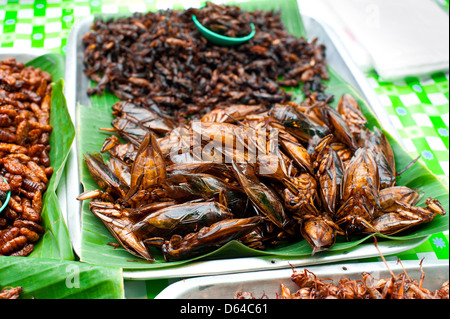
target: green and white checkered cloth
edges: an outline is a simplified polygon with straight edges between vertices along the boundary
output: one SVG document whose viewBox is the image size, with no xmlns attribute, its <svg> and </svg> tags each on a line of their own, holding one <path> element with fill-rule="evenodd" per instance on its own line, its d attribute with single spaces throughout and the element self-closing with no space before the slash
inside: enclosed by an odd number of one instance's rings
<svg viewBox="0 0 450 319">
<path fill-rule="evenodd" d="M 429 169 L 448 184 L 449 174 L 449 72 L 433 74 L 426 78 L 411 78 L 395 82 L 382 82 L 375 73 L 367 73 L 367 78 L 378 96 L 382 105 L 386 108 L 392 122 L 397 129 L 408 151 L 414 156 L 421 155 L 421 160 Z M 146 1 L 132 0 L 10 0 L 0 0 L 0 47 L 24 50 L 28 48 L 39 48 L 58 53 L 65 53 L 67 39 L 74 22 L 95 13 L 118 13 L 145 12 L 151 10 L 171 8 L 198 7 L 206 1 L 194 0 L 150 0 Z M 396 256 L 404 260 L 415 260 L 423 257 L 445 259 L 449 258 L 449 245 L 448 232 L 434 235 L 423 244 L 411 250 Z M 152 297 L 157 293 L 153 287 L 164 287 L 169 282 L 164 279 L 162 284 L 158 281 L 150 281 L 141 284 L 146 286 L 147 297 Z M 436 0 L 448 12 L 449 0 Z"/>
<path fill-rule="evenodd" d="M 449 168 L 449 74 L 437 73 L 424 78 L 408 78 L 403 81 L 389 82 L 378 81 L 378 77 L 375 73 L 371 73 L 367 76 L 381 103 L 385 107 L 407 150 L 414 157 L 421 155 L 421 159 L 430 170 L 448 184 Z"/>
</svg>

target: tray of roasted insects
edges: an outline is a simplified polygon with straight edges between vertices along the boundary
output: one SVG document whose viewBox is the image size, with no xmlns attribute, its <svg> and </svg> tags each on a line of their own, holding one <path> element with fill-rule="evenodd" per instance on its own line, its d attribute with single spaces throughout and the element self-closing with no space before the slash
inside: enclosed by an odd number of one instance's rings
<svg viewBox="0 0 450 319">
<path fill-rule="evenodd" d="M 64 59 L 62 55 L 50 53 L 44 50 L 36 49 L 22 50 L 14 48 L 1 48 L 0 53 L 0 221 L 0 256 L 42 257 L 68 259 L 74 258 L 67 227 L 66 229 L 64 211 L 59 202 L 60 198 L 56 194 L 57 187 L 62 184 L 61 173 L 75 133 L 64 99 L 63 92 Z M 65 205 L 65 197 L 61 200 Z"/>
<path fill-rule="evenodd" d="M 379 262 L 346 262 L 335 264 L 275 270 L 213 276 L 207 276 L 199 278 L 191 278 L 173 283 L 156 296 L 155 299 L 449 299 L 449 266 L 447 261 L 441 260 L 420 261 L 416 260 Z"/>
<path fill-rule="evenodd" d="M 120 17 L 103 16 L 89 17 L 75 24 L 68 40 L 66 56 L 66 97 L 72 112 L 76 113 L 77 141 L 71 152 L 67 174 L 68 225 L 74 248 L 82 261 L 125 268 L 124 277 L 132 279 L 187 277 L 271 269 L 325 263 L 379 256 L 371 241 L 374 234 L 378 237 L 380 250 L 385 255 L 396 254 L 421 244 L 429 235 L 448 229 L 448 189 L 428 170 L 404 150 L 385 111 L 333 32 L 317 20 L 300 14 L 295 0 L 278 4 L 261 0 L 239 2 L 239 6 L 216 5 L 209 3 L 201 9 L 163 10 Z M 257 31 L 252 39 L 237 46 L 216 46 L 201 36 L 192 19 L 193 14 L 204 25 L 227 37 L 243 36 L 251 22 Z"/>
</svg>

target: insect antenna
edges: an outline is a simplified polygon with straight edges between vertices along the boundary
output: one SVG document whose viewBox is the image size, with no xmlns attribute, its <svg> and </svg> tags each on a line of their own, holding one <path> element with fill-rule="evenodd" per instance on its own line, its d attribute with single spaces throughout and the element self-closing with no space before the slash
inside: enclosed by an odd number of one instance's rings
<svg viewBox="0 0 450 319">
<path fill-rule="evenodd" d="M 396 173 L 396 176 L 400 176 L 402 174 L 418 161 L 420 159 L 421 155 L 418 156 L 418 157 L 414 159 L 408 164 L 407 165 L 407 166 L 400 171 Z"/>
<path fill-rule="evenodd" d="M 394 280 L 395 276 L 394 274 L 389 267 L 386 261 L 377 244 L 377 241 L 376 236 L 373 235 L 372 237 L 374 238 L 374 244 L 380 255 L 383 261 L 391 275 Z"/>
</svg>

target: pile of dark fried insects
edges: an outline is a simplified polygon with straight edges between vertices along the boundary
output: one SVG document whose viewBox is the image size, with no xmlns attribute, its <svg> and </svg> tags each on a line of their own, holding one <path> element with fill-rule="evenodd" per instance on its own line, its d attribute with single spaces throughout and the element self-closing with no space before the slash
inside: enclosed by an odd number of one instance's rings
<svg viewBox="0 0 450 319">
<path fill-rule="evenodd" d="M 50 150 L 49 140 L 52 127 L 49 123 L 49 119 L 51 104 L 51 76 L 38 68 L 27 67 L 22 63 L 12 58 L 0 61 L 0 177 L 0 202 L 4 202 L 7 192 L 11 191 L 11 196 L 7 206 L 0 214 L 0 255 L 19 256 L 27 256 L 34 250 L 34 244 L 45 230 L 41 225 L 42 197 L 53 171 L 50 162 L 49 154 Z"/>
<path fill-rule="evenodd" d="M 203 9 L 171 10 L 135 14 L 131 17 L 105 21 L 101 19 L 96 19 L 90 31 L 83 37 L 85 74 L 97 84 L 88 90 L 88 95 L 100 94 L 107 88 L 122 100 L 131 100 L 138 105 L 169 114 L 180 122 L 184 122 L 190 116 L 201 116 L 216 107 L 226 107 L 234 104 L 261 105 L 268 106 L 274 103 L 283 103 L 290 100 L 292 96 L 281 87 L 297 87 L 301 81 L 304 94 L 308 97 L 313 91 L 319 93 L 318 100 L 325 99 L 323 80 L 327 80 L 329 76 L 327 71 L 324 46 L 317 44 L 315 39 L 309 43 L 304 39 L 288 33 L 281 20 L 279 12 L 265 12 L 258 10 L 251 12 L 244 12 L 240 8 L 231 6 L 221 6 L 208 3 Z M 256 34 L 250 41 L 235 47 L 218 46 L 205 41 L 191 19 L 194 13 L 204 23 L 236 30 L 240 27 L 239 21 L 245 21 L 245 26 L 252 22 L 256 28 Z"/>
</svg>

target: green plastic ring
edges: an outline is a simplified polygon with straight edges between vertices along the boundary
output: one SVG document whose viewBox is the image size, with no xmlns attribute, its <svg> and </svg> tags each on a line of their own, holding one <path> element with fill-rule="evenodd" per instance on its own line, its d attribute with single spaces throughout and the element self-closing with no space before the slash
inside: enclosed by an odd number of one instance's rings
<svg viewBox="0 0 450 319">
<path fill-rule="evenodd" d="M 232 46 L 236 45 L 241 44 L 249 40 L 254 36 L 256 32 L 254 24 L 250 22 L 250 26 L 252 30 L 251 33 L 244 37 L 238 37 L 234 38 L 225 36 L 212 31 L 201 24 L 198 20 L 195 15 L 192 15 L 192 20 L 193 18 L 194 23 L 204 37 L 209 41 L 216 44 L 226 46 Z"/>
<path fill-rule="evenodd" d="M 5 202 L 3 204 L 0 209 L 0 212 L 2 212 L 6 207 L 7 206 L 11 196 L 11 191 L 8 191 L 7 194 Z M 7 183 L 6 179 L 3 177 L 2 177 L 5 182 Z"/>
</svg>

